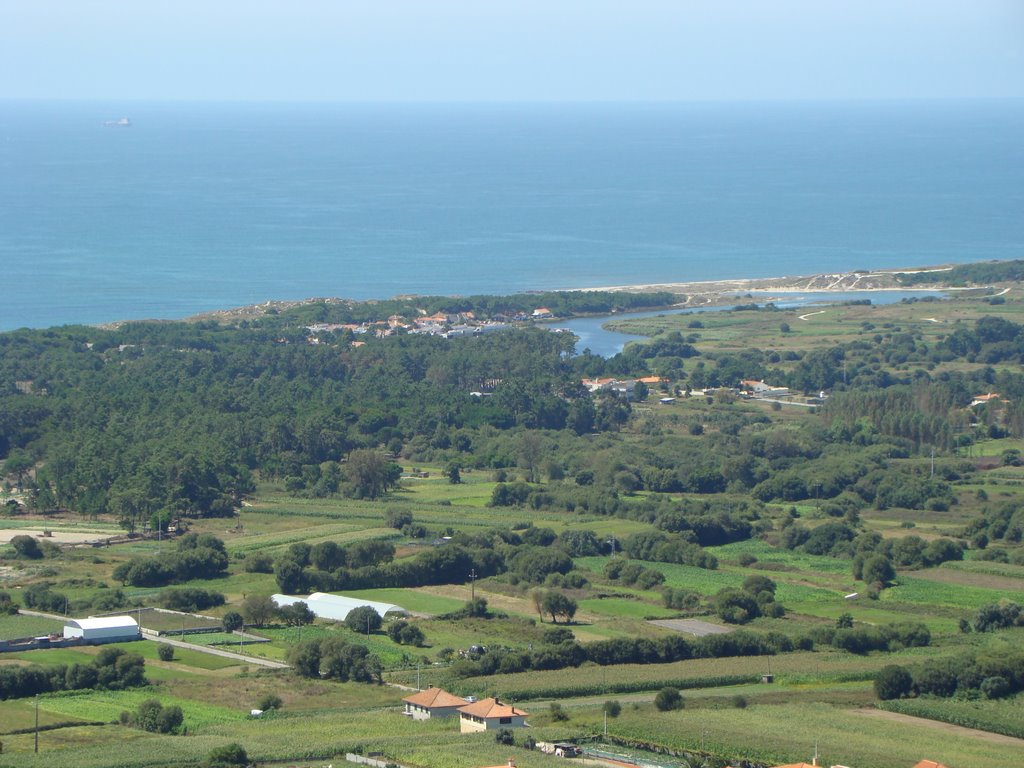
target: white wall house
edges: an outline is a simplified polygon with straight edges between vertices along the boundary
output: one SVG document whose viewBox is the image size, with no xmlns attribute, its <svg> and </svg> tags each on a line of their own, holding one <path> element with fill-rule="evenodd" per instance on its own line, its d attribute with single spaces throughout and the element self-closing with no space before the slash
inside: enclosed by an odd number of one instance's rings
<svg viewBox="0 0 1024 768">
<path fill-rule="evenodd" d="M 417 720 L 449 717 L 457 714 L 459 709 L 469 704 L 467 700 L 449 693 L 441 689 L 432 687 L 402 699 L 405 705 L 403 714 Z"/>
<path fill-rule="evenodd" d="M 95 617 L 67 620 L 63 632 L 64 638 L 81 638 L 84 642 L 97 644 L 102 643 L 131 641 L 141 639 L 141 633 L 138 623 L 131 616 L 110 616 L 106 617 Z"/>
<path fill-rule="evenodd" d="M 504 728 L 516 728 L 525 727 L 528 713 L 517 709 L 513 706 L 501 703 L 497 698 L 488 698 L 459 708 L 460 722 L 460 733 L 466 733 L 493 730 Z"/>
</svg>

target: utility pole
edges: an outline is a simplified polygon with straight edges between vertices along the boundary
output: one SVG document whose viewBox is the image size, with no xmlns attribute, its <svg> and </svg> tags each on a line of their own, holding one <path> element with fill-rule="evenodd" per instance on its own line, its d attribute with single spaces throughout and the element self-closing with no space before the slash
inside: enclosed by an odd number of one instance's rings
<svg viewBox="0 0 1024 768">
<path fill-rule="evenodd" d="M 39 748 L 39 694 L 36 694 L 35 699 L 35 721 L 34 744 L 34 752 L 38 754 Z"/>
<path fill-rule="evenodd" d="M 475 580 L 477 576 L 475 568 L 470 571 L 469 576 L 471 580 L 471 600 L 475 600 Z"/>
</svg>

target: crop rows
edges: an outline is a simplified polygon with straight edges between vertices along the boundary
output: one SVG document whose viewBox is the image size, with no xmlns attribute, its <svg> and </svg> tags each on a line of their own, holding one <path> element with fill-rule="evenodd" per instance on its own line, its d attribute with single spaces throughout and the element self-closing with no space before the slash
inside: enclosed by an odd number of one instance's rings
<svg viewBox="0 0 1024 768">
<path fill-rule="evenodd" d="M 1018 738 L 1024 739 L 1024 720 L 1021 715 L 1021 707 L 1024 702 L 1019 696 L 1015 700 L 993 701 L 968 701 L 953 699 L 912 699 L 884 702 L 880 703 L 879 707 L 884 710 L 938 721 L 973 729 L 988 731 Z"/>
<path fill-rule="evenodd" d="M 88 720 L 116 722 L 122 711 L 133 711 L 146 699 L 159 699 L 163 705 L 178 705 L 183 709 L 185 726 L 190 732 L 208 726 L 243 719 L 244 713 L 201 702 L 170 697 L 153 689 L 134 689 L 122 691 L 103 691 L 93 690 L 77 691 L 45 695 L 40 702 L 41 708 L 53 713 Z"/>
<path fill-rule="evenodd" d="M 823 765 L 839 764 L 867 768 L 890 768 L 903 765 L 909 766 L 926 757 L 950 765 L 985 765 L 989 768 L 1020 768 L 1019 748 L 943 733 L 928 726 L 917 727 L 867 717 L 856 712 L 838 710 L 824 704 L 801 704 L 750 706 L 744 709 L 707 709 L 662 713 L 643 707 L 635 711 L 628 709 L 608 727 L 614 736 L 673 750 L 696 750 L 703 744 L 706 750 L 729 759 L 750 759 L 772 764 L 810 759 L 818 745 Z"/>
</svg>

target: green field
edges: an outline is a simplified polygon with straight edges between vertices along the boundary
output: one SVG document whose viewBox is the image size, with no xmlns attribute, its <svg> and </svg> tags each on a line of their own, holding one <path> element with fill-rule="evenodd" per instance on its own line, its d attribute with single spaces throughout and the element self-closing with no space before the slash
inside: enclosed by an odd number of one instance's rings
<svg viewBox="0 0 1024 768">
<path fill-rule="evenodd" d="M 392 400 L 373 400 L 385 388 L 379 376 L 353 396 L 342 379 L 378 362 L 343 345 L 327 353 L 347 367 L 338 381 L 295 379 L 281 433 L 281 455 L 265 467 L 255 448 L 235 452 L 256 483 L 233 518 L 188 516 L 200 507 L 176 501 L 190 531 L 224 540 L 228 571 L 211 579 L 193 578 L 201 569 L 180 571 L 178 587 L 221 592 L 226 603 L 196 616 L 153 612 L 164 586 L 124 586 L 114 572 L 133 557 L 162 558 L 175 551 L 176 540 L 142 537 L 103 548 L 67 548 L 38 560 L 16 559 L 13 546 L 1 548 L 0 587 L 20 603 L 30 586 L 44 582 L 68 601 L 75 616 L 142 610 L 142 626 L 170 632 L 202 624 L 218 631 L 184 637 L 196 648 L 175 648 L 173 658 L 161 662 L 156 641 L 119 644 L 146 659 L 147 688 L 44 694 L 38 698 L 42 732 L 38 757 L 31 734 L 11 734 L 34 725 L 34 698 L 0 701 L 1 768 L 72 763 L 83 768 L 199 766 L 212 748 L 238 741 L 255 762 L 312 768 L 341 763 L 346 750 L 377 751 L 412 768 L 475 768 L 515 761 L 520 768 L 548 768 L 565 762 L 522 748 L 523 738 L 589 740 L 604 732 L 603 702 L 617 699 L 623 712 L 608 719 L 609 750 L 661 764 L 644 746 L 680 753 L 672 768 L 733 765 L 809 762 L 817 744 L 821 765 L 904 768 L 928 758 L 956 768 L 1020 768 L 1022 750 L 1021 695 L 987 701 L 976 690 L 951 699 L 907 698 L 880 704 L 872 683 L 880 668 L 894 664 L 910 667 L 1021 647 L 1022 627 L 984 633 L 971 629 L 980 607 L 1008 599 L 1024 605 L 1024 570 L 1017 528 L 986 522 L 990 542 L 974 535 L 983 515 L 1007 508 L 1007 520 L 1024 499 L 1024 471 L 1006 451 L 1024 451 L 1019 422 L 1018 410 L 980 412 L 965 405 L 981 386 L 1017 397 L 1024 388 L 1016 342 L 958 356 L 945 353 L 948 337 L 987 314 L 1022 321 L 1024 306 L 1013 294 L 1002 306 L 977 298 L 880 306 L 848 305 L 796 310 L 729 311 L 650 318 L 616 317 L 615 326 L 655 335 L 678 330 L 692 349 L 614 361 L 615 376 L 669 374 L 665 390 L 684 389 L 707 375 L 786 377 L 809 366 L 808 381 L 831 375 L 831 408 L 841 403 L 838 370 L 902 382 L 915 398 L 903 424 L 881 412 L 878 426 L 859 410 L 838 418 L 827 408 L 774 407 L 721 392 L 657 404 L 661 384 L 617 421 L 617 403 L 594 398 L 596 427 L 563 428 L 515 405 L 492 424 L 485 404 L 436 384 L 451 372 L 430 357 L 452 349 L 420 350 L 424 369 Z M 776 633 L 803 650 L 775 655 L 535 670 L 491 675 L 472 645 L 510 654 L 507 670 L 570 629 L 584 656 L 596 641 L 663 641 L 677 634 L 649 619 L 694 618 L 725 625 L 714 595 L 741 586 L 751 575 L 771 578 L 785 616 L 752 618 L 744 632 Z M 306 569 L 291 583 L 301 594 L 318 588 L 402 607 L 424 635 L 423 646 L 399 645 L 382 629 L 368 635 L 322 619 L 298 628 L 255 617 L 246 629 L 267 641 L 253 644 L 221 631 L 223 615 L 288 583 L 289 560 Z M 513 746 L 497 745 L 492 735 L 462 736 L 455 721 L 416 722 L 400 715 L 402 697 L 428 684 L 479 697 L 497 695 L 530 711 L 530 727 Z M 687 541 L 728 541 L 752 531 L 752 539 L 706 548 L 717 569 L 644 559 L 642 567 L 664 575 L 664 586 L 698 593 L 698 604 L 670 610 L 661 586 L 646 589 L 604 576 L 609 555 L 574 557 L 518 569 L 517 555 L 610 551 L 609 540 L 637 556 L 688 560 L 692 548 L 631 548 L 636 533 Z M 260 667 L 258 659 L 285 660 L 298 644 L 330 638 L 364 646 L 381 660 L 385 685 L 341 682 Z M 963 559 L 928 568 L 924 560 L 900 559 L 894 577 L 874 586 L 854 578 L 853 549 L 873 531 L 883 538 L 858 552 L 916 535 L 921 551 L 939 536 L 966 543 Z M 398 486 L 377 499 L 322 493 L 310 478 L 332 469 L 347 477 L 353 445 L 387 452 L 405 474 Z M 927 647 L 850 654 L 832 647 L 832 629 L 850 619 L 855 629 L 919 621 L 932 633 Z M 394 544 L 394 563 L 361 563 L 331 573 L 308 549 L 326 541 L 345 546 L 370 539 Z M 114 723 L 149 697 L 183 708 L 187 734 L 161 737 Z M 564 355 L 551 358 L 566 379 L 543 384 L 555 416 L 571 405 L 579 378 L 605 364 Z M 0 518 L 0 526 L 120 530 L 113 512 L 89 520 L 75 512 Z M 0 655 L 0 670 L 88 662 L 100 649 L 79 647 Z M 212 425 L 234 418 L 230 382 L 220 382 L 187 404 Z M 0 639 L 60 631 L 60 620 L 0 615 Z M 848 522 L 848 536 L 826 555 L 806 554 L 792 532 L 819 533 Z M 488 363 L 472 360 L 473 376 L 512 381 L 521 376 L 503 346 Z M 558 589 L 577 603 L 571 620 L 538 614 L 545 591 Z M 442 560 L 446 545 L 456 558 L 444 578 L 404 568 L 426 552 Z M 894 472 L 905 486 L 937 484 L 916 500 L 879 501 Z M 500 472 L 525 494 L 523 505 L 490 506 Z M 660 713 L 652 702 L 666 684 L 683 690 L 684 709 Z M 441 619 L 464 608 L 471 595 L 488 600 L 489 617 Z M 774 495 L 757 490 L 780 472 L 800 481 Z M 936 425 L 922 416 L 942 391 L 951 403 Z M 257 719 L 248 715 L 268 695 L 281 696 L 282 708 Z M 252 445 L 266 451 L 267 423 L 253 411 Z M 422 391 L 439 396 L 411 416 L 400 411 Z M 597 539 L 576 550 L 562 533 L 589 530 Z M 413 528 L 389 528 L 394 512 L 412 513 Z M 243 652 L 243 661 L 203 651 L 213 645 Z M 809 479 L 821 477 L 835 494 L 810 494 Z M 461 464 L 461 484 L 448 482 L 448 462 Z M 306 345 L 271 345 L 302 359 Z M 345 590 L 344 584 L 422 584 Z M 851 394 L 872 394 L 871 386 L 850 381 Z M 208 396 L 226 410 L 200 413 Z M 845 343 L 844 356 L 814 359 Z M 569 719 L 556 721 L 550 704 L 559 703 Z M 713 646 L 683 635 L 700 654 Z M 944 724 L 965 725 L 978 733 L 949 732 Z M 519 549 L 523 541 L 545 542 L 535 550 Z M 67 360 L 84 353 L 76 339 Z"/>
<path fill-rule="evenodd" d="M 921 698 L 885 702 L 879 705 L 884 710 L 948 723 L 964 727 L 998 733 L 1024 740 L 1024 721 L 1020 713 L 1024 700 L 1019 696 L 1004 701 Z"/>
<path fill-rule="evenodd" d="M 54 632 L 62 634 L 64 623 L 60 621 L 46 618 L 21 614 L 0 614 L 0 639 L 14 639 L 47 635 Z"/>
</svg>

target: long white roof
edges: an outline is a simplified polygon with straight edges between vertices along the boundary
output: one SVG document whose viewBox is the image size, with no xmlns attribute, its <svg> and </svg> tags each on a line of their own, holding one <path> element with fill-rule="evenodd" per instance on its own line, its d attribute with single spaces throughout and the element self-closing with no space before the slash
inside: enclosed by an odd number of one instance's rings
<svg viewBox="0 0 1024 768">
<path fill-rule="evenodd" d="M 363 606 L 369 606 L 382 616 L 390 612 L 407 613 L 406 610 L 397 605 L 325 593 L 317 592 L 306 597 L 292 596 L 280 594 L 272 594 L 272 600 L 280 607 L 301 602 L 306 604 L 317 617 L 338 621 L 343 621 L 353 609 Z"/>
<path fill-rule="evenodd" d="M 79 619 L 66 619 L 66 625 L 76 627 L 84 630 L 89 629 L 131 628 L 137 631 L 139 626 L 133 617 L 129 616 L 119 616 L 92 617 Z"/>
</svg>

